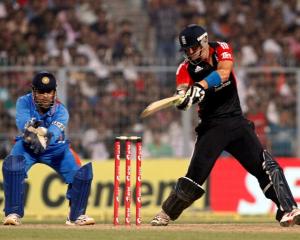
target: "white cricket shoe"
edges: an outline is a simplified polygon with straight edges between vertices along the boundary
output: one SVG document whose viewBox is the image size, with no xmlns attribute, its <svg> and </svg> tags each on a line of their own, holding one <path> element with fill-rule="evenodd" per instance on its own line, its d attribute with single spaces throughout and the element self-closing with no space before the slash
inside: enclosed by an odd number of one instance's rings
<svg viewBox="0 0 300 240">
<path fill-rule="evenodd" d="M 70 217 L 67 217 L 66 224 L 66 225 L 71 226 L 79 226 L 94 225 L 95 223 L 95 222 L 94 218 L 90 217 L 86 215 L 81 215 L 74 221 L 72 221 L 68 218 Z"/>
<path fill-rule="evenodd" d="M 283 227 L 289 227 L 294 225 L 295 224 L 300 225 L 300 209 L 296 208 L 289 212 L 290 213 L 285 213 L 280 221 L 280 225 Z"/>
<path fill-rule="evenodd" d="M 153 218 L 151 222 L 150 222 L 152 226 L 167 226 L 169 224 L 170 218 L 162 209 L 161 212 L 160 212 Z"/>
<path fill-rule="evenodd" d="M 3 223 L 3 225 L 12 225 L 16 226 L 21 225 L 21 219 L 20 221 L 21 217 L 17 214 L 14 213 L 10 214 L 4 218 Z"/>
</svg>

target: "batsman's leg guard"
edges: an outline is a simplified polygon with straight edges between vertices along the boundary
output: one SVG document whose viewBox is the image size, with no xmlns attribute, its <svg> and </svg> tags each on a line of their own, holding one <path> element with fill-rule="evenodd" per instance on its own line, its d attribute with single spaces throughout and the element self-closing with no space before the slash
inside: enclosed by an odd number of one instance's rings
<svg viewBox="0 0 300 240">
<path fill-rule="evenodd" d="M 278 199 L 277 195 L 273 187 L 272 181 L 271 183 L 269 179 L 268 178 L 268 182 L 266 186 L 264 184 L 263 186 L 260 184 L 261 187 L 265 196 L 267 197 L 265 198 L 271 199 L 276 205 L 280 210 L 280 203 Z"/>
<path fill-rule="evenodd" d="M 271 154 L 264 150 L 263 153 L 263 168 L 266 172 L 267 173 L 272 184 L 278 199 L 280 206 L 281 210 L 285 212 L 291 212 L 295 207 L 296 209 L 297 205 L 291 192 L 285 177 L 282 169 L 276 161 L 272 158 Z"/>
<path fill-rule="evenodd" d="M 163 211 L 169 216 L 171 220 L 176 220 L 180 215 L 183 211 L 184 209 L 188 208 L 191 204 L 202 196 L 205 192 L 200 185 L 196 183 L 192 180 L 186 177 L 183 177 L 179 178 L 174 190 L 172 190 L 169 196 L 164 202 L 162 206 Z"/>
<path fill-rule="evenodd" d="M 25 216 L 24 215 L 24 205 L 25 185 L 24 180 L 26 175 L 25 168 L 25 160 L 23 156 L 20 155 L 16 156 L 10 155 L 5 158 L 2 168 L 4 184 L 5 206 L 4 208 L 5 216 L 7 216 L 10 214 L 16 214 L 21 217 Z"/>
<path fill-rule="evenodd" d="M 78 217 L 85 214 L 86 209 L 91 186 L 92 179 L 93 179 L 92 165 L 93 164 L 89 163 L 80 168 L 75 175 L 71 186 L 69 187 L 67 195 L 70 200 L 70 211 L 69 218 L 71 221 L 75 221 Z"/>
</svg>

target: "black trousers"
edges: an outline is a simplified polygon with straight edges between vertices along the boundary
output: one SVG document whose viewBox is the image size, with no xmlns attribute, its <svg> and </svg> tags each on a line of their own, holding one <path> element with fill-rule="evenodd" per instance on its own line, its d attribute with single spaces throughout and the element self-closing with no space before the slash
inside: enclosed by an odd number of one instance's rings
<svg viewBox="0 0 300 240">
<path fill-rule="evenodd" d="M 230 153 L 248 172 L 256 177 L 262 190 L 264 191 L 266 198 L 271 199 L 278 207 L 276 218 L 279 222 L 285 212 L 281 210 L 279 200 L 267 174 L 263 169 L 262 164 L 264 160 L 263 155 L 263 147 L 258 138 L 255 132 L 254 124 L 250 121 L 241 116 L 223 119 L 219 119 L 209 122 L 202 122 L 196 129 L 198 136 L 195 144 L 195 148 L 192 157 L 186 176 L 201 185 L 203 184 L 209 175 L 217 159 L 224 150 Z M 288 196 L 291 198 L 291 202 L 295 202 L 292 196 Z"/>
<path fill-rule="evenodd" d="M 246 170 L 257 178 L 262 188 L 264 188 L 269 182 L 268 176 L 262 168 L 263 156 L 262 157 L 263 148 L 255 132 L 253 123 L 241 116 L 236 117 L 219 119 L 209 122 L 200 123 L 196 130 L 198 135 L 190 164 L 186 176 L 189 178 L 202 185 L 209 175 L 217 159 L 224 150 L 228 152 L 239 161 Z"/>
</svg>

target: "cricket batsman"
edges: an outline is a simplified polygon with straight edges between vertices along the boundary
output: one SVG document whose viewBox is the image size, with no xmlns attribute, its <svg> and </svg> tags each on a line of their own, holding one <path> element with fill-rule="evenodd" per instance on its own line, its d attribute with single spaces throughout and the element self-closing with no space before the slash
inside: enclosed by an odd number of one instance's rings
<svg viewBox="0 0 300 240">
<path fill-rule="evenodd" d="M 167 226 L 170 220 L 176 220 L 181 214 L 188 207 L 195 201 L 203 196 L 204 192 L 201 186 L 208 177 L 222 151 L 226 151 L 236 158 L 243 167 L 257 179 L 265 197 L 272 200 L 278 208 L 276 218 L 282 227 L 287 227 L 300 224 L 300 212 L 289 187 L 281 167 L 269 152 L 263 148 L 255 132 L 254 124 L 243 116 L 237 90 L 237 81 L 233 69 L 234 61 L 232 47 L 227 42 L 209 42 L 206 30 L 200 26 L 193 24 L 183 29 L 179 36 L 179 41 L 186 58 L 178 67 L 176 75 L 177 94 L 182 96 L 176 104 L 177 108 L 184 111 L 188 109 L 194 104 L 199 104 L 199 124 L 196 129 L 197 137 L 192 157 L 186 175 L 179 178 L 174 189 L 163 203 L 161 212 L 156 215 L 150 223 L 154 226 Z"/>
<path fill-rule="evenodd" d="M 66 197 L 69 201 L 69 213 L 66 222 L 67 225 L 72 225 L 79 226 L 95 224 L 95 220 L 85 214 L 93 176 L 91 163 L 81 166 L 80 159 L 74 155 L 74 151 L 70 150 L 69 141 L 66 139 L 65 132 L 69 119 L 69 113 L 63 104 L 58 101 L 56 91 L 57 85 L 55 77 L 52 73 L 45 71 L 41 71 L 35 75 L 32 81 L 32 92 L 18 98 L 16 105 L 16 124 L 18 129 L 21 134 L 16 137 L 16 141 L 9 155 L 5 158 L 2 169 L 4 184 L 5 208 L 4 206 L 5 217 L 3 221 L 3 225 L 21 225 L 21 219 L 24 215 L 24 199 L 25 187 L 24 182 L 27 177 L 27 173 L 32 166 L 37 163 L 46 164 L 57 172 L 68 186 Z"/>
</svg>

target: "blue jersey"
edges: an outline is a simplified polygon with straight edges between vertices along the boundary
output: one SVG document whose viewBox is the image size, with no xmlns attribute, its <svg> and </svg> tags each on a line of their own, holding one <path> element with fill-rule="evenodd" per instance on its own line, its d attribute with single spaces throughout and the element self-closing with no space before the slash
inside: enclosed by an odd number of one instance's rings
<svg viewBox="0 0 300 240">
<path fill-rule="evenodd" d="M 44 114 L 40 114 L 37 109 L 33 97 L 31 93 L 21 97 L 17 100 L 16 107 L 16 124 L 19 131 L 23 133 L 25 129 L 26 124 L 33 118 L 37 120 L 42 122 L 41 126 L 47 128 L 49 132 L 53 134 L 49 145 L 53 145 L 51 147 L 61 141 L 65 141 L 65 129 L 68 123 L 69 119 L 69 114 L 67 110 L 63 104 L 57 101 L 55 102 L 54 106 L 49 109 L 49 111 Z"/>
<path fill-rule="evenodd" d="M 73 176 L 80 167 L 80 160 L 77 161 L 72 151 L 70 150 L 69 143 L 65 138 L 65 129 L 68 123 L 69 115 L 67 110 L 64 105 L 57 101 L 45 114 L 40 114 L 36 107 L 32 94 L 31 93 L 18 98 L 16 105 L 16 123 L 18 130 L 22 133 L 24 132 L 26 124 L 33 118 L 38 121 L 41 121 L 42 125 L 40 126 L 47 128 L 47 131 L 53 133 L 50 143 L 44 152 L 38 155 L 32 153 L 32 149 L 25 146 L 23 138 L 19 135 L 16 142 L 11 151 L 10 155 L 16 156 L 20 155 L 25 158 L 25 168 L 26 172 L 36 163 L 42 163 L 51 167 L 62 176 L 66 183 L 71 183 L 73 180 Z"/>
</svg>

